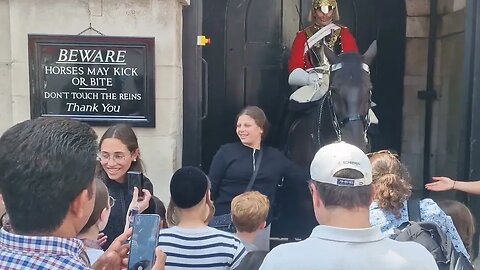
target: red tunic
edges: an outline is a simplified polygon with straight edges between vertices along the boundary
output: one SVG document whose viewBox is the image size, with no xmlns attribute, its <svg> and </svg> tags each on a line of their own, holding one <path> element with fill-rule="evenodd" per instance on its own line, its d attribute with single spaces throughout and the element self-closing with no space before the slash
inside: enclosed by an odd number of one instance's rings
<svg viewBox="0 0 480 270">
<path fill-rule="evenodd" d="M 314 67 L 310 62 L 308 55 L 304 53 L 304 47 L 307 41 L 307 35 L 305 30 L 297 33 L 292 46 L 291 53 L 288 64 L 289 73 L 293 71 L 294 69 L 299 68 L 306 69 Z M 341 53 L 348 52 L 358 52 L 358 48 L 355 39 L 347 27 L 341 26 L 340 37 Z"/>
</svg>

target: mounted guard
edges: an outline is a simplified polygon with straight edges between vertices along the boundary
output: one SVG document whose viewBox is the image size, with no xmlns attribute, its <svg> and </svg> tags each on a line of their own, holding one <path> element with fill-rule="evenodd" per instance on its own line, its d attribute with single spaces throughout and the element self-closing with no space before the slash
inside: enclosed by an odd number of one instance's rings
<svg viewBox="0 0 480 270">
<path fill-rule="evenodd" d="M 326 46 L 331 50 L 337 54 L 352 52 L 358 53 L 358 48 L 355 39 L 347 27 L 336 23 L 339 19 L 339 12 L 336 0 L 312 0 L 311 16 L 313 24 L 298 32 L 294 40 L 288 65 L 288 69 L 290 74 L 288 81 L 290 85 L 300 87 L 290 96 L 291 106 L 303 108 L 303 104 L 313 102 L 321 99 L 329 89 L 329 76 L 331 67 L 322 47 Z M 378 120 L 371 109 L 369 111 L 370 123 L 378 124 Z"/>
</svg>

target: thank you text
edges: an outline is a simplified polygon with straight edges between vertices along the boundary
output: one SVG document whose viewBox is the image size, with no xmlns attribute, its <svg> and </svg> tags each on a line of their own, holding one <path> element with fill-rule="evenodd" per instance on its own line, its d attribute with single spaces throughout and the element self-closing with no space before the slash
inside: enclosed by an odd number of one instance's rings
<svg viewBox="0 0 480 270">
<path fill-rule="evenodd" d="M 34 79 L 31 82 L 32 98 L 39 99 L 33 102 L 32 116 L 62 116 L 71 117 L 91 122 L 95 124 L 111 124 L 106 122 L 113 122 L 126 121 L 139 126 L 154 126 L 154 102 L 153 39 L 137 38 L 94 37 L 86 36 L 65 36 L 59 41 L 57 35 L 50 39 L 46 36 L 29 36 L 30 48 L 30 72 Z"/>
</svg>

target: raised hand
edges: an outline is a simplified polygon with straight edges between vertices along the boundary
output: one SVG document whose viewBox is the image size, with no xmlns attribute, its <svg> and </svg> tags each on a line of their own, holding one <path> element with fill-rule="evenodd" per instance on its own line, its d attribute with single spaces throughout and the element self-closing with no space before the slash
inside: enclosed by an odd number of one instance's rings
<svg viewBox="0 0 480 270">
<path fill-rule="evenodd" d="M 425 188 L 432 191 L 445 191 L 453 189 L 455 184 L 455 181 L 447 177 L 432 177 L 433 182 L 429 183 L 425 185 Z"/>
</svg>

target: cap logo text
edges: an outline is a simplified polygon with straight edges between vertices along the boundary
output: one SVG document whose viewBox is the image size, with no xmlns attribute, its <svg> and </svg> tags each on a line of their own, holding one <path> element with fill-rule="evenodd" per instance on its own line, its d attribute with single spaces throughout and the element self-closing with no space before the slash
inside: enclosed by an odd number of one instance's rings
<svg viewBox="0 0 480 270">
<path fill-rule="evenodd" d="M 353 165 L 360 166 L 360 163 L 359 162 L 351 161 L 343 161 L 343 164 L 349 164 Z"/>
<path fill-rule="evenodd" d="M 339 178 L 337 178 L 337 185 L 340 186 L 355 186 L 355 180 L 351 179 Z"/>
</svg>

